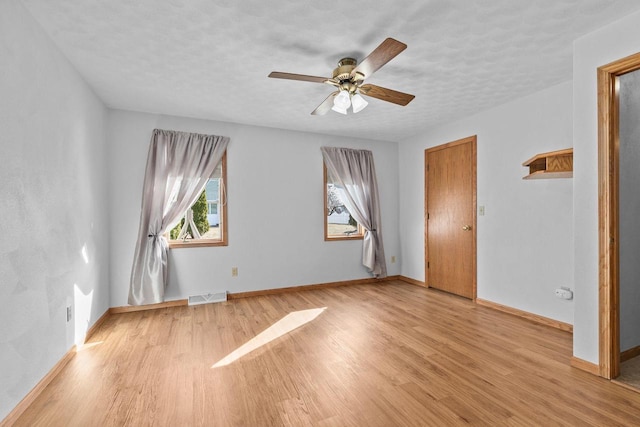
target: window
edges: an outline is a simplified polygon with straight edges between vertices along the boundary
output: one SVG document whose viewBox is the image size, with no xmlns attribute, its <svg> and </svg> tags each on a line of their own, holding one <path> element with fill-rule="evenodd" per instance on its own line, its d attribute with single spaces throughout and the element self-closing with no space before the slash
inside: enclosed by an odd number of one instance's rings
<svg viewBox="0 0 640 427">
<path fill-rule="evenodd" d="M 324 174 L 325 226 L 325 241 L 358 239 L 362 239 L 364 235 L 364 230 L 351 215 L 343 202 L 343 190 L 340 186 L 336 184 L 332 178 L 328 176 L 326 167 L 323 163 Z"/>
<path fill-rule="evenodd" d="M 221 162 L 209 179 L 198 199 L 184 215 L 180 222 L 170 231 L 168 236 L 170 248 L 210 246 L 227 246 L 226 176 L 227 156 L 225 151 Z M 198 232 L 193 232 L 195 227 Z"/>
</svg>

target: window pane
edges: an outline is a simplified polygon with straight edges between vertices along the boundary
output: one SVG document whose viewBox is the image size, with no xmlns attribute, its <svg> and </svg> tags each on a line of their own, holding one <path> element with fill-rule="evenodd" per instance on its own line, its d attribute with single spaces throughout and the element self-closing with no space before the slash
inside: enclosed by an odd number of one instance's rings
<svg viewBox="0 0 640 427">
<path fill-rule="evenodd" d="M 178 247 L 191 243 L 195 246 L 220 245 L 226 245 L 226 234 L 224 226 L 225 222 L 226 209 L 224 200 L 225 188 L 224 183 L 226 163 L 226 152 L 221 163 L 215 170 L 207 182 L 202 192 L 197 200 L 185 214 L 178 224 L 169 232 L 169 239 L 172 247 Z"/>
<path fill-rule="evenodd" d="M 220 219 L 217 208 L 220 197 L 220 177 L 216 178 L 210 178 L 205 187 L 206 197 L 208 209 L 207 218 L 210 230 L 201 237 L 205 239 L 214 239 L 218 240 L 221 238 L 220 231 Z"/>
<path fill-rule="evenodd" d="M 206 186 L 197 200 L 191 207 L 191 213 L 187 212 L 175 228 L 171 230 L 170 235 L 171 240 L 178 240 L 185 241 L 192 240 L 197 237 L 202 238 L 212 238 L 210 232 L 211 227 L 209 219 Z M 196 227 L 197 233 L 193 230 L 194 226 Z M 186 220 L 191 217 L 190 221 Z"/>
<path fill-rule="evenodd" d="M 357 222 L 353 218 L 345 207 L 341 205 L 340 209 L 336 209 L 327 217 L 328 229 L 328 236 L 338 236 L 345 237 L 358 232 Z"/>
<path fill-rule="evenodd" d="M 213 227 L 219 226 L 220 220 L 217 207 L 220 199 L 220 178 L 210 178 L 205 188 L 206 194 L 206 198 L 208 206 L 208 217 L 209 225 Z"/>
<path fill-rule="evenodd" d="M 334 183 L 332 179 L 327 175 L 325 167 L 325 178 L 326 182 L 325 186 L 326 192 L 326 216 L 325 239 L 361 238 L 363 235 L 363 231 L 346 207 L 343 201 L 344 197 L 344 190 Z"/>
</svg>

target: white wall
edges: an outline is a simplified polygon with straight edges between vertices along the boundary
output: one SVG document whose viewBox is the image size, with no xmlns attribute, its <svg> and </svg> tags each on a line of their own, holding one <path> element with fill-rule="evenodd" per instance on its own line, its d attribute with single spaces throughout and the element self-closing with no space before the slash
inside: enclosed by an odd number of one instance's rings
<svg viewBox="0 0 640 427">
<path fill-rule="evenodd" d="M 640 345 L 640 277 L 640 228 L 638 221 L 640 210 L 640 196 L 638 189 L 640 177 L 640 120 L 640 71 L 636 71 L 620 77 L 620 136 L 619 155 L 620 161 L 619 174 L 619 227 L 620 269 L 620 350 L 624 351 Z"/>
<path fill-rule="evenodd" d="M 390 256 L 398 256 L 398 148 L 396 143 L 370 141 L 175 117 L 111 110 L 109 117 L 108 133 L 110 165 L 111 275 L 111 306 L 126 306 L 132 259 L 138 230 L 143 177 L 151 131 L 157 128 L 230 136 L 231 140 L 228 150 L 228 217 L 229 246 L 223 247 L 172 249 L 170 257 L 170 282 L 165 296 L 167 300 L 185 298 L 190 295 L 223 290 L 239 292 L 372 277 L 361 264 L 362 241 L 325 242 L 323 235 L 323 184 L 321 145 L 371 149 L 374 154 L 382 203 L 383 234 L 389 275 L 399 274 L 399 262 L 390 264 Z M 231 267 L 239 267 L 239 277 L 231 277 Z"/>
<path fill-rule="evenodd" d="M 106 202 L 105 128 L 106 109 L 17 0 L 5 0 L 0 3 L 0 157 L 0 214 L 0 302 L 0 421 L 12 409 L 85 333 L 88 328 L 107 310 L 109 301 Z M 66 304 L 75 306 L 75 318 L 71 323 L 66 322 Z"/>
<path fill-rule="evenodd" d="M 573 115 L 574 129 L 574 180 L 575 276 L 576 292 L 575 297 L 574 356 L 593 363 L 599 363 L 598 346 L 598 200 L 597 111 L 597 86 L 596 69 L 601 66 L 640 51 L 640 13 L 636 13 L 574 41 L 574 77 L 573 81 L 574 101 Z"/>
<path fill-rule="evenodd" d="M 573 301 L 558 300 L 553 292 L 557 287 L 573 285 L 572 179 L 522 180 L 528 172 L 521 164 L 537 153 L 572 147 L 572 83 L 567 82 L 457 122 L 443 125 L 400 143 L 400 222 L 402 266 L 401 274 L 419 280 L 424 280 L 424 149 L 477 134 L 477 186 L 478 206 L 485 206 L 486 214 L 478 217 L 477 235 L 478 297 L 568 323 L 573 323 Z"/>
</svg>

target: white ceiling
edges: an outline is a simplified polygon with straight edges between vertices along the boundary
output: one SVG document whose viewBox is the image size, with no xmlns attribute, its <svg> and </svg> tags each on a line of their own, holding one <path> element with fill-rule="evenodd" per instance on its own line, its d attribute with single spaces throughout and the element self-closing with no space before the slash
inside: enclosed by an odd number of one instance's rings
<svg viewBox="0 0 640 427">
<path fill-rule="evenodd" d="M 572 78 L 572 43 L 575 39 L 640 8 L 638 0 L 416 0 L 327 2 L 294 0 L 23 0 L 24 4 L 108 107 L 305 131 L 399 142 L 433 125 L 458 119 Z M 333 89 L 329 85 L 266 78 L 272 70 L 329 77 L 338 60 L 346 55 L 362 59 L 388 36 L 408 44 L 408 48 L 366 81 L 417 96 L 406 108 L 372 98 L 364 111 L 346 116 L 331 112 L 325 116 L 309 115 Z"/>
</svg>

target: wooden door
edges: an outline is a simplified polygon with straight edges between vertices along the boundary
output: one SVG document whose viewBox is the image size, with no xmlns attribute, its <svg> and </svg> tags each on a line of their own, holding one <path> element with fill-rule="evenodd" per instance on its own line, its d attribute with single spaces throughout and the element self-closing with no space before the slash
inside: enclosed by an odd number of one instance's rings
<svg viewBox="0 0 640 427">
<path fill-rule="evenodd" d="M 425 150 L 425 222 L 426 282 L 427 286 L 472 299 L 476 296 L 476 138 L 475 136 Z"/>
</svg>

